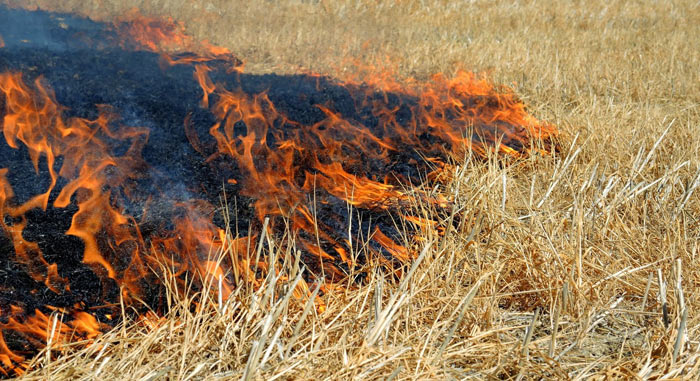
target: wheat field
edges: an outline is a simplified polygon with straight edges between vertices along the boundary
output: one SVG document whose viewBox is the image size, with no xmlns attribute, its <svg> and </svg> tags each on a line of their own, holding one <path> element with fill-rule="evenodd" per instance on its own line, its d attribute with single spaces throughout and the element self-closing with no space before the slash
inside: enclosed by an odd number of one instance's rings
<svg viewBox="0 0 700 381">
<path fill-rule="evenodd" d="M 534 116 L 558 126 L 561 151 L 551 156 L 532 156 L 515 165 L 503 165 L 497 156 L 485 161 L 468 157 L 454 166 L 447 184 L 436 190 L 455 200 L 453 214 L 465 221 L 439 237 L 426 232 L 424 249 L 399 281 L 375 271 L 363 285 L 340 284 L 324 295 L 325 311 L 291 298 L 292 282 L 299 269 L 291 262 L 275 276 L 256 290 L 242 284 L 225 303 L 215 294 L 196 295 L 172 288 L 170 315 L 151 324 L 127 322 L 88 345 L 78 343 L 62 349 L 59 357 L 47 349 L 33 360 L 23 379 L 264 379 L 391 380 L 446 379 L 663 379 L 700 377 L 700 298 L 693 291 L 700 283 L 700 3 L 691 1 L 537 1 L 498 3 L 488 1 L 342 0 L 302 1 L 176 0 L 75 1 L 5 0 L 6 4 L 82 14 L 98 20 L 114 20 L 135 7 L 144 15 L 178 19 L 195 39 L 226 47 L 245 61 L 245 70 L 253 73 L 310 71 L 342 78 L 362 78 L 360 67 L 390 67 L 397 78 L 422 80 L 435 73 L 454 74 L 459 68 L 484 74 L 493 82 L 512 87 Z M 279 251 L 271 238 L 264 249 L 267 256 L 282 258 L 294 254 Z M 188 306 L 196 298 L 213 301 L 194 313 Z"/>
</svg>

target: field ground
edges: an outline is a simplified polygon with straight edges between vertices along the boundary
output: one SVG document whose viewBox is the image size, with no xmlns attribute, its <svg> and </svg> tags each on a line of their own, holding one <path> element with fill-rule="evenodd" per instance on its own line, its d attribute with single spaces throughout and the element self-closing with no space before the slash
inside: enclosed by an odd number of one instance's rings
<svg viewBox="0 0 700 381">
<path fill-rule="evenodd" d="M 302 69 L 339 76 L 353 76 L 353 61 L 368 64 L 391 62 L 397 75 L 424 79 L 435 72 L 453 73 L 460 68 L 486 74 L 495 82 L 511 86 L 535 116 L 559 127 L 562 151 L 554 157 L 532 157 L 517 165 L 502 167 L 496 161 L 466 160 L 455 168 L 453 180 L 440 191 L 456 197 L 458 210 L 465 223 L 441 237 L 425 237 L 434 243 L 424 251 L 413 270 L 397 283 L 377 274 L 360 288 L 342 287 L 324 297 L 327 310 L 320 312 L 286 299 L 284 284 L 255 291 L 242 286 L 226 305 L 192 314 L 182 290 L 173 299 L 173 317 L 154 329 L 142 326 L 120 328 L 103 336 L 96 344 L 52 360 L 50 353 L 39 356 L 25 379 L 113 378 L 118 379 L 372 379 L 648 378 L 700 376 L 700 296 L 692 291 L 700 285 L 700 9 L 697 1 L 534 1 L 496 4 L 489 1 L 350 1 L 128 0 L 120 2 L 31 1 L 27 3 L 107 20 L 137 6 L 144 15 L 169 16 L 182 21 L 191 35 L 227 47 L 245 60 L 248 72 L 297 72 Z M 668 322 L 664 323 L 659 273 L 666 285 Z"/>
</svg>

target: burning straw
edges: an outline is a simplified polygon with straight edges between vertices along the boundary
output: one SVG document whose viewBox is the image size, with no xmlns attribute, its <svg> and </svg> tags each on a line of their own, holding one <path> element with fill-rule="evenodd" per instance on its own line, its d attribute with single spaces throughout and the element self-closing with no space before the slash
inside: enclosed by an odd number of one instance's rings
<svg viewBox="0 0 700 381">
<path fill-rule="evenodd" d="M 5 298 L 0 349 L 5 373 L 21 373 L 29 357 L 22 354 L 46 347 L 47 358 L 64 343 L 94 339 L 99 332 L 129 315 L 166 314 L 174 307 L 167 290 L 200 290 L 201 296 L 191 299 L 193 309 L 206 312 L 210 288 L 217 288 L 219 310 L 244 285 L 266 290 L 261 304 L 271 301 L 277 282 L 293 280 L 283 300 L 286 309 L 290 300 L 316 300 L 313 283 L 322 281 L 325 294 L 334 289 L 333 282 L 360 281 L 378 265 L 398 277 L 416 256 L 424 242 L 412 237 L 420 229 L 432 229 L 437 237 L 457 224 L 453 213 L 447 221 L 411 207 L 418 205 L 445 215 L 454 201 L 432 193 L 456 158 L 474 155 L 484 158 L 494 153 L 516 158 L 553 149 L 546 145 L 556 130 L 532 117 L 514 94 L 464 71 L 451 78 L 442 75 L 408 86 L 367 77 L 363 82 L 344 82 L 316 75 L 258 77 L 243 74 L 241 63 L 227 50 L 193 42 L 174 21 L 160 22 L 136 16 L 107 25 L 61 16 L 59 25 L 50 13 L 3 10 L 66 33 L 22 38 L 21 22 L 13 26 L 13 39 L 1 52 L 0 97 L 5 154 L 14 160 L 0 170 L 0 208 L 3 249 L 9 252 L 4 261 L 22 274 L 26 282 L 4 292 L 24 296 Z M 247 367 L 261 367 L 271 354 L 261 346 L 275 336 L 267 322 Z M 401 303 L 396 299 L 368 337 L 369 346 L 378 341 Z M 278 265 L 290 266 L 290 257 L 274 258 L 277 249 L 295 254 L 295 270 L 289 274 L 277 271 Z M 47 241 L 31 235 L 38 228 L 51 232 Z M 81 67 L 76 64 L 87 57 L 98 64 Z M 31 177 L 37 184 L 23 185 L 18 176 Z M 406 285 L 419 260 L 401 282 Z M 233 210 L 218 208 L 223 203 L 233 204 Z M 168 119 L 182 123 L 178 130 Z"/>
</svg>

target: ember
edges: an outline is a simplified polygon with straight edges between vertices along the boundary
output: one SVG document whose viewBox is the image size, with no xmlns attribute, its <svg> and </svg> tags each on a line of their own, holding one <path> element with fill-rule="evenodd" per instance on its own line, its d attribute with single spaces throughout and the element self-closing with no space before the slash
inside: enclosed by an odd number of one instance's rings
<svg viewBox="0 0 700 381">
<path fill-rule="evenodd" d="M 0 143 L 0 330 L 0 358 L 6 374 L 21 373 L 23 362 L 46 344 L 91 338 L 116 321 L 121 300 L 139 310 L 134 300 L 144 301 L 154 311 L 164 311 L 162 288 L 152 270 L 165 263 L 184 281 L 203 274 L 221 279 L 224 296 L 238 282 L 258 283 L 267 262 L 256 262 L 251 252 L 263 229 L 299 249 L 308 272 L 305 280 L 342 281 L 371 262 L 395 270 L 415 255 L 406 233 L 440 226 L 411 211 L 417 199 L 444 208 L 449 201 L 422 192 L 426 179 L 435 179 L 452 157 L 462 157 L 469 148 L 482 157 L 492 150 L 517 158 L 536 149 L 531 140 L 547 140 L 556 130 L 530 116 L 513 94 L 497 92 L 491 85 L 464 71 L 453 78 L 438 75 L 425 84 L 406 86 L 390 81 L 343 82 L 317 75 L 253 75 L 242 73 L 241 63 L 226 50 L 193 42 L 175 23 L 137 18 L 106 25 L 70 16 L 0 8 L 0 33 L 6 40 L 0 52 L 0 109 L 4 142 Z M 222 262 L 212 262 L 212 255 L 224 247 L 234 253 Z M 226 238 L 229 226 L 235 237 Z"/>
</svg>

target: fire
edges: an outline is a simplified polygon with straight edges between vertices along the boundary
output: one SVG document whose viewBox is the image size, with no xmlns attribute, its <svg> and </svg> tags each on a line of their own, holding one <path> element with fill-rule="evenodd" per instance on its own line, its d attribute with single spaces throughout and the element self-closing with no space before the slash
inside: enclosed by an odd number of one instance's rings
<svg viewBox="0 0 700 381">
<path fill-rule="evenodd" d="M 141 15 L 137 8 L 132 9 L 113 23 L 121 37 L 123 42 L 129 42 L 135 44 L 137 48 L 155 52 L 179 51 L 184 47 L 193 45 L 193 39 L 185 33 L 184 26 L 171 18 L 163 19 L 151 18 Z"/>
<path fill-rule="evenodd" d="M 62 313 L 57 312 L 47 315 L 38 309 L 34 311 L 33 315 L 19 319 L 13 316 L 23 314 L 17 307 L 13 307 L 11 314 L 7 322 L 2 324 L 2 329 L 19 333 L 29 343 L 38 347 L 47 345 L 59 351 L 62 345 L 82 340 L 90 340 L 98 336 L 105 329 L 109 327 L 105 324 L 98 322 L 95 317 L 86 312 L 75 312 L 70 322 L 66 323 L 61 320 Z M 0 368 L 0 372 L 6 376 L 10 375 L 6 369 L 12 369 L 16 374 L 20 374 L 26 369 L 25 356 L 16 353 L 9 348 L 3 336 L 0 334 L 0 362 L 5 366 Z"/>
<path fill-rule="evenodd" d="M 186 34 L 184 25 L 171 18 L 165 19 L 143 16 L 137 8 L 133 9 L 113 22 L 113 26 L 120 37 L 121 46 L 128 49 L 145 50 L 161 54 L 165 61 L 170 65 L 183 64 L 189 64 L 209 61 L 213 59 L 226 59 L 234 70 L 242 71 L 243 63 L 234 56 L 229 49 L 213 45 L 206 41 L 195 41 L 190 35 Z M 176 53 L 188 52 L 188 54 L 178 54 Z"/>
<path fill-rule="evenodd" d="M 219 177 L 209 180 L 158 182 L 169 175 L 155 165 L 148 145 L 172 143 L 168 140 L 152 142 L 161 126 L 135 123 L 140 104 L 130 108 L 128 101 L 96 105 L 86 113 L 61 104 L 48 82 L 40 76 L 29 83 L 27 75 L 13 69 L 0 73 L 0 125 L 6 145 L 16 153 L 26 153 L 34 173 L 20 174 L 45 186 L 28 197 L 12 168 L 0 168 L 0 245 L 5 237 L 11 247 L 10 261 L 33 282 L 29 298 L 41 292 L 70 300 L 62 305 L 38 299 L 38 309 L 19 299 L 0 307 L 0 360 L 2 372 L 20 374 L 27 358 L 16 343 L 18 337 L 32 349 L 48 346 L 59 350 L 61 343 L 93 339 L 119 315 L 118 302 L 136 306 L 136 301 L 147 301 L 154 311 L 164 312 L 161 279 L 152 270 L 166 267 L 179 287 L 187 287 L 193 278 L 216 287 L 225 300 L 241 282 L 258 288 L 267 272 L 279 271 L 256 251 L 256 243 L 286 235 L 288 248 L 300 252 L 308 274 L 298 285 L 294 295 L 302 300 L 312 295 L 310 282 L 325 281 L 322 290 L 333 292 L 333 284 L 373 263 L 395 270 L 416 256 L 411 241 L 406 242 L 404 229 L 443 231 L 442 223 L 412 212 L 412 204 L 429 203 L 437 209 L 446 208 L 450 201 L 422 192 L 423 186 L 437 183 L 451 160 L 463 157 L 470 150 L 482 157 L 493 151 L 516 159 L 538 150 L 532 141 L 546 141 L 557 134 L 555 128 L 532 117 L 515 95 L 465 71 L 450 77 L 438 74 L 427 81 L 398 81 L 382 72 L 342 81 L 316 75 L 282 78 L 287 82 L 268 82 L 268 88 L 256 89 L 258 78 L 245 79 L 241 64 L 228 50 L 194 41 L 176 21 L 150 19 L 133 12 L 110 25 L 120 37 L 123 55 L 135 50 L 156 51 L 167 64 L 158 68 L 164 73 L 185 73 L 192 87 L 180 94 L 147 94 L 168 100 L 195 94 L 194 109 L 183 115 L 178 139 L 168 151 L 187 154 L 183 159 Z M 35 227 L 37 216 L 68 215 L 70 221 L 59 233 L 80 245 L 58 253 L 47 253 L 39 243 L 25 237 Z M 246 203 L 238 206 L 249 227 L 244 234 L 232 234 L 219 219 L 221 200 L 231 201 L 221 187 Z M 98 283 L 95 294 L 72 298 L 79 286 Z M 143 312 L 140 318 L 149 324 L 157 324 L 159 318 Z M 214 181 L 218 190 L 212 193 L 205 181 Z M 182 182 L 183 191 L 168 189 Z M 80 283 L 76 274 L 89 277 Z M 118 72 L 127 76 L 131 67 Z"/>
</svg>

